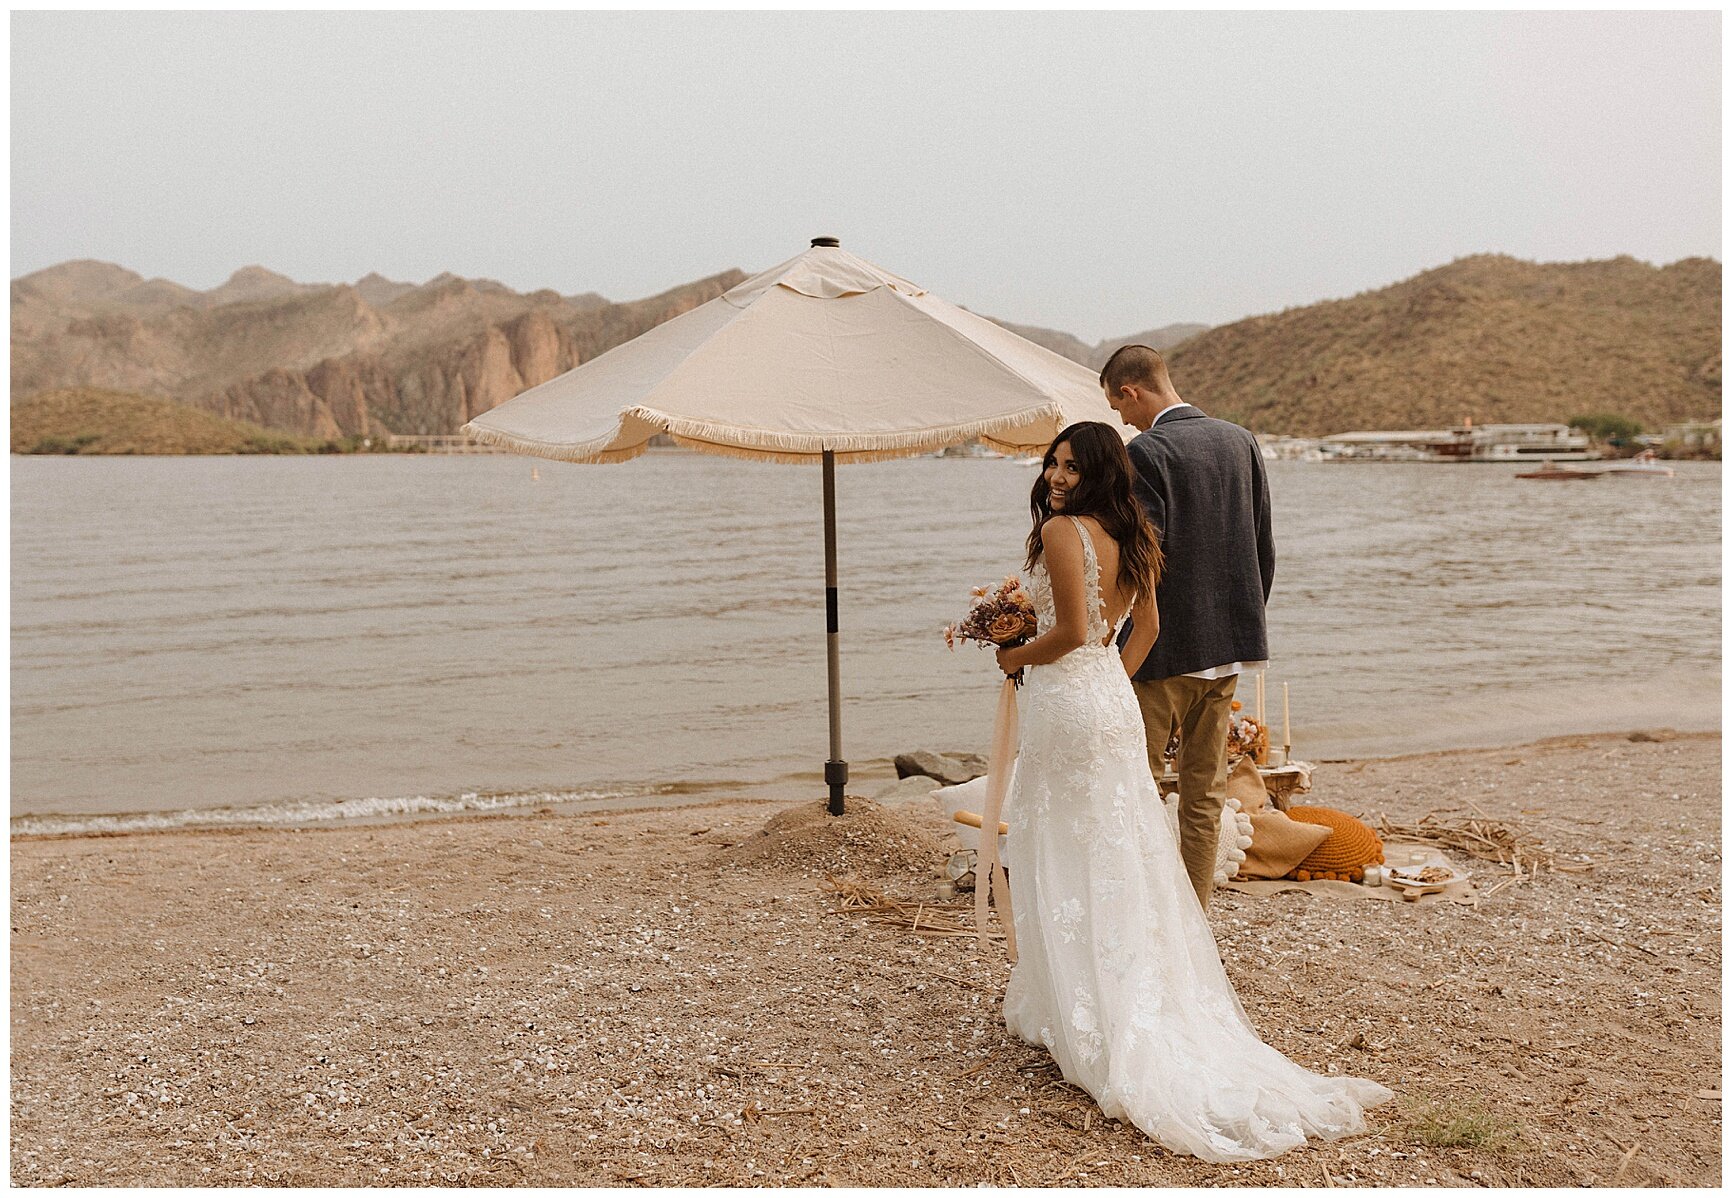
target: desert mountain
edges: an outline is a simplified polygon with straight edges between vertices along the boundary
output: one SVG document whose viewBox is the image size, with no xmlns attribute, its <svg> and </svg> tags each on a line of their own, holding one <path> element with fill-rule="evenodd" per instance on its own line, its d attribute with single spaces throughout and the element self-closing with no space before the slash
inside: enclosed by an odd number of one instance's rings
<svg viewBox="0 0 1732 1198">
<path fill-rule="evenodd" d="M 417 286 L 370 274 L 353 284 L 302 284 L 260 267 L 246 267 L 205 293 L 101 262 L 75 260 L 12 282 L 12 393 L 15 399 L 54 389 L 98 388 L 171 397 L 217 415 L 307 437 L 450 432 L 475 415 L 718 295 L 745 277 L 735 269 L 632 303 L 612 303 L 597 294 L 517 293 L 495 281 L 444 274 Z M 1650 426 L 1720 414 L 1720 263 L 1690 258 L 1659 269 L 1632 259 L 1541 265 L 1498 255 L 1456 261 L 1387 288 L 1221 326 L 1172 325 L 1091 346 L 1067 333 L 1000 321 L 1006 328 L 1096 370 L 1117 345 L 1136 341 L 1168 350 L 1178 389 L 1201 406 L 1262 431 L 1317 435 L 1353 429 L 1448 426 L 1469 415 L 1479 422 L 1553 420 L 1599 411 L 1632 417 Z"/>
<path fill-rule="evenodd" d="M 643 300 L 616 305 L 592 293 L 565 298 L 548 289 L 522 295 L 494 281 L 443 274 L 419 286 L 368 275 L 353 285 L 302 284 L 260 267 L 245 267 L 216 289 L 200 292 L 103 263 L 78 260 L 12 281 L 12 393 L 15 399 L 55 389 L 85 388 L 168 396 L 217 415 L 309 437 L 450 432 L 482 411 L 704 302 L 745 277 L 733 270 Z"/>
<path fill-rule="evenodd" d="M 1478 422 L 1562 421 L 1581 414 L 1612 413 L 1636 419 L 1649 428 L 1687 419 L 1716 418 L 1721 412 L 1721 264 L 1697 257 L 1659 268 L 1628 257 L 1572 263 L 1534 263 L 1503 256 L 1468 257 L 1379 290 L 1219 326 L 1186 341 L 1168 355 L 1179 393 L 1205 409 L 1263 432 L 1320 435 L 1350 430 L 1454 426 L 1467 416 Z"/>
<path fill-rule="evenodd" d="M 369 273 L 354 284 L 357 293 L 363 301 L 376 308 L 385 306 L 401 296 L 415 289 L 415 284 L 399 282 L 387 279 L 376 273 Z"/>
</svg>

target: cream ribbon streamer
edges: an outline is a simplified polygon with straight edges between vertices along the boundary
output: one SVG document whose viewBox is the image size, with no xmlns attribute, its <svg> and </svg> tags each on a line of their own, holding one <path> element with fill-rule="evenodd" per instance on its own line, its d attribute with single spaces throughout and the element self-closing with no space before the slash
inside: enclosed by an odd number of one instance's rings
<svg viewBox="0 0 1732 1198">
<path fill-rule="evenodd" d="M 1015 684 L 1007 677 L 1003 684 L 996 713 L 990 750 L 986 797 L 981 822 L 981 836 L 976 866 L 975 915 L 979 944 L 984 950 L 987 936 L 989 895 L 995 890 L 998 917 L 1005 930 L 1008 961 L 1014 965 L 1017 959 L 1014 917 L 1007 875 L 998 857 L 998 830 L 1011 772 L 1018 749 L 1018 715 Z"/>
</svg>

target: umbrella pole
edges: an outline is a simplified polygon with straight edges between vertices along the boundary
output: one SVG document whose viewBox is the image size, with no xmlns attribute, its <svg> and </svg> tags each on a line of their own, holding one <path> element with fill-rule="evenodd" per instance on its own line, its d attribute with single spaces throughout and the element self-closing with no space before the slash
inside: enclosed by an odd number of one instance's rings
<svg viewBox="0 0 1732 1198">
<path fill-rule="evenodd" d="M 842 758 L 840 721 L 839 626 L 835 504 L 835 467 L 833 451 L 825 450 L 822 455 L 826 592 L 829 759 L 825 762 L 824 777 L 829 789 L 828 812 L 834 816 L 844 815 L 844 788 L 848 778 L 848 765 Z"/>
</svg>

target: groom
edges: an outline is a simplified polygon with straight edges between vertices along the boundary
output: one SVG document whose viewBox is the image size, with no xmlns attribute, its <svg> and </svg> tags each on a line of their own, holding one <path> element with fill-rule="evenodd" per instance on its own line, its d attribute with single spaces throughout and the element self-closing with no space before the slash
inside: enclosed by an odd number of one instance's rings
<svg viewBox="0 0 1732 1198">
<path fill-rule="evenodd" d="M 1144 345 L 1126 345 L 1114 352 L 1099 376 L 1109 404 L 1140 433 L 1128 445 L 1137 495 L 1160 540 L 1166 565 L 1156 594 L 1161 633 L 1133 681 L 1145 724 L 1151 770 L 1157 779 L 1163 774 L 1165 750 L 1173 729 L 1181 734 L 1178 754 L 1180 851 L 1198 899 L 1206 909 L 1214 887 L 1214 865 L 1226 784 L 1226 744 L 1238 674 L 1267 666 L 1265 607 L 1272 585 L 1275 562 L 1267 481 L 1260 449 L 1250 431 L 1210 416 L 1179 398 L 1160 352 Z"/>
</svg>

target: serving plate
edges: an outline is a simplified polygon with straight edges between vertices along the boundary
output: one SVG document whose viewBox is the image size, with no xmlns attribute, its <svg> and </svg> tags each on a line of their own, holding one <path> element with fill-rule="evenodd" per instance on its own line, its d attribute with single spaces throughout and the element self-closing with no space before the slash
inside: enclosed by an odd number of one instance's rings
<svg viewBox="0 0 1732 1198">
<path fill-rule="evenodd" d="M 1452 866 L 1439 866 L 1434 862 L 1409 865 L 1389 867 L 1385 875 L 1387 883 L 1422 893 L 1434 893 L 1466 880 L 1471 876 L 1469 872 Z M 1417 875 L 1426 868 L 1443 868 L 1449 870 L 1450 876 L 1437 881 L 1421 881 Z"/>
</svg>

